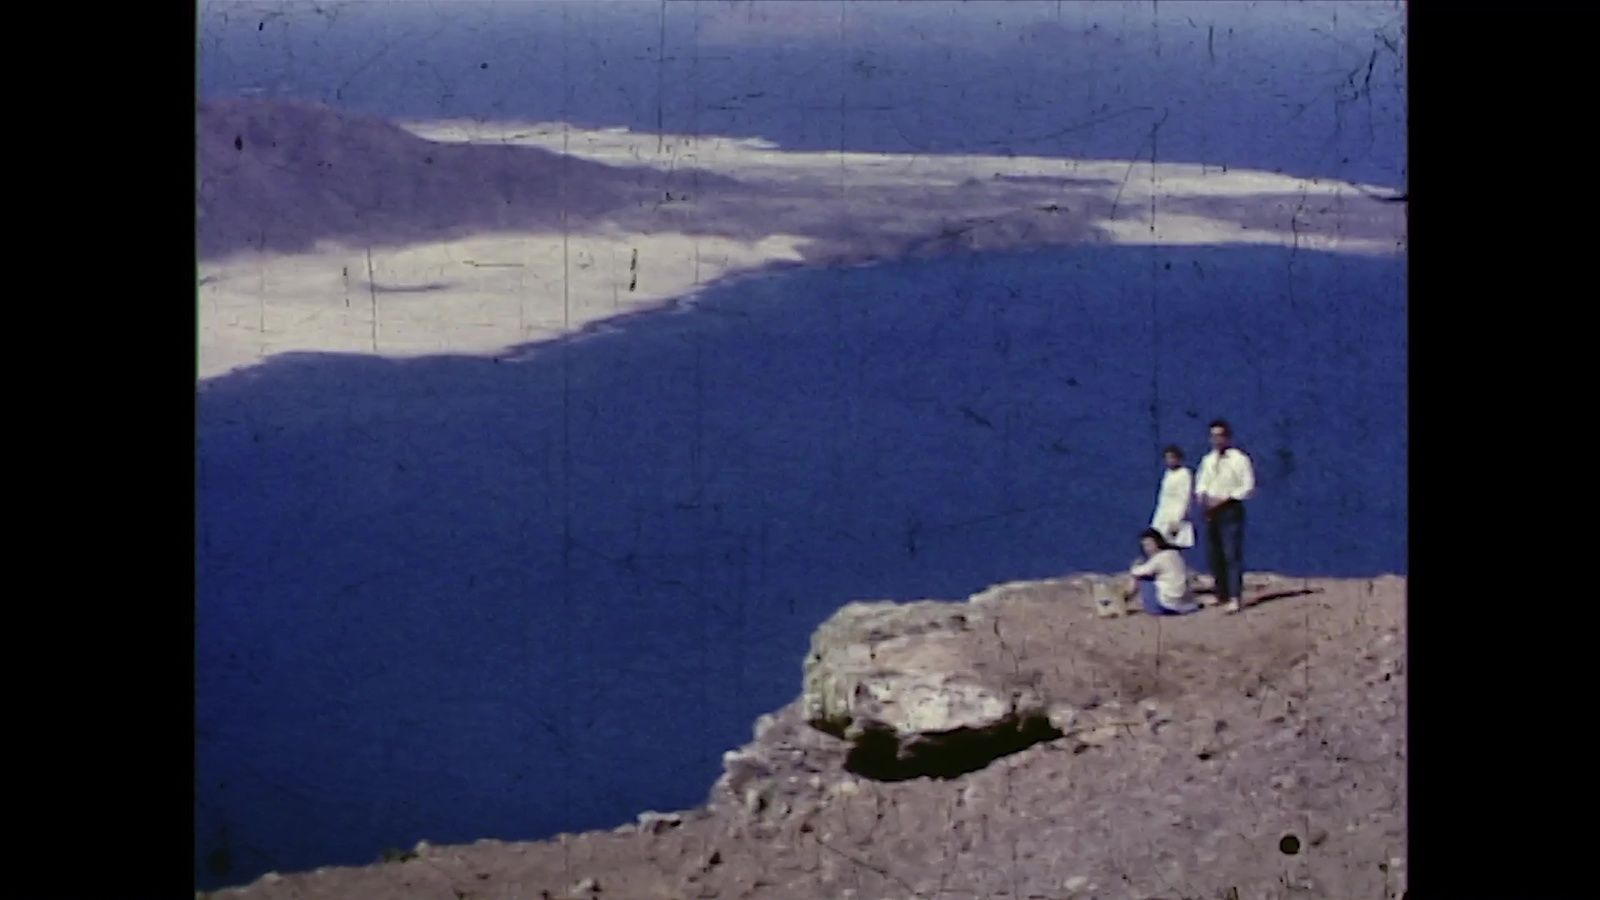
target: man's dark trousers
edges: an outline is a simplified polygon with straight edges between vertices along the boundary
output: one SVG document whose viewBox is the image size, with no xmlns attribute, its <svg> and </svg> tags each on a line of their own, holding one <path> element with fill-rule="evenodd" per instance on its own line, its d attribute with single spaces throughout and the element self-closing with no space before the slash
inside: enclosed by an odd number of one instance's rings
<svg viewBox="0 0 1600 900">
<path fill-rule="evenodd" d="M 1208 561 L 1214 580 L 1217 599 L 1221 601 L 1242 600 L 1244 567 L 1243 554 L 1243 540 L 1245 520 L 1244 504 L 1237 501 L 1228 501 L 1214 508 L 1208 520 L 1207 535 Z"/>
</svg>

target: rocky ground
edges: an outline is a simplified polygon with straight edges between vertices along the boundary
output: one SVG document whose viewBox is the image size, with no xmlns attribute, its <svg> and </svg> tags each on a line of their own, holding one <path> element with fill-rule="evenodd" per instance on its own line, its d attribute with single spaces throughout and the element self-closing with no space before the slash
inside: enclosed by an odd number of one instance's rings
<svg viewBox="0 0 1600 900">
<path fill-rule="evenodd" d="M 725 772 L 701 810 L 640 816 L 639 824 L 523 845 L 485 840 L 469 846 L 420 847 L 386 864 L 264 877 L 252 885 L 211 895 L 232 900 L 340 898 L 515 900 L 542 898 L 873 900 L 1028 898 L 1035 900 L 1276 900 L 1295 897 L 1381 900 L 1403 897 L 1405 881 L 1405 580 L 1250 579 L 1257 604 L 1232 617 L 1212 608 L 1189 617 L 1096 618 L 1091 612 L 1092 575 L 1001 586 L 959 603 L 851 604 L 817 631 L 799 699 L 756 723 L 753 742 L 725 756 Z"/>
</svg>

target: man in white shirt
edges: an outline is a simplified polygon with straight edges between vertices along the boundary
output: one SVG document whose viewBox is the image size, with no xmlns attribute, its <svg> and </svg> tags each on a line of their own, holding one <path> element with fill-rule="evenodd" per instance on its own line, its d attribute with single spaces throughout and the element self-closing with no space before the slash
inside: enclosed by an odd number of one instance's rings
<svg viewBox="0 0 1600 900">
<path fill-rule="evenodd" d="M 1239 612 L 1242 603 L 1244 566 L 1243 553 L 1243 535 L 1245 520 L 1245 502 L 1253 496 L 1255 489 L 1253 466 L 1248 456 L 1232 445 L 1232 428 L 1225 420 L 1217 419 L 1209 425 L 1211 451 L 1201 460 L 1196 477 L 1195 495 L 1205 517 L 1209 563 L 1215 584 L 1215 598 L 1211 603 L 1222 602 L 1227 613 Z"/>
</svg>

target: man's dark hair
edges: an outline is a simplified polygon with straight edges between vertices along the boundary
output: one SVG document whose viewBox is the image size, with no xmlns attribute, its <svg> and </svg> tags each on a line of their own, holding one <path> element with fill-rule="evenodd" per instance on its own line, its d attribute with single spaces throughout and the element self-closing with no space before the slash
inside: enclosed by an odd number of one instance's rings
<svg viewBox="0 0 1600 900">
<path fill-rule="evenodd" d="M 1219 418 L 1212 420 L 1207 429 L 1215 429 L 1219 428 L 1223 430 L 1225 436 L 1232 437 L 1232 429 L 1228 422 L 1224 419 Z"/>
<path fill-rule="evenodd" d="M 1184 459 L 1184 454 L 1180 447 L 1174 444 L 1168 444 L 1163 450 L 1163 456 L 1168 455 L 1176 455 L 1180 460 Z"/>
<path fill-rule="evenodd" d="M 1147 528 L 1139 533 L 1139 539 L 1150 538 L 1154 539 L 1157 544 L 1158 551 L 1162 550 L 1171 549 L 1171 546 L 1160 532 L 1153 528 Z"/>
</svg>

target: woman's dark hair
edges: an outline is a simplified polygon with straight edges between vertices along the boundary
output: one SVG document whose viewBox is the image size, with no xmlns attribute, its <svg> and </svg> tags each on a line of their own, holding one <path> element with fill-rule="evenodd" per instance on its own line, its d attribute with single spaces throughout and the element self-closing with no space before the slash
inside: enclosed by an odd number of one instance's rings
<svg viewBox="0 0 1600 900">
<path fill-rule="evenodd" d="M 1147 528 L 1140 532 L 1139 537 L 1141 541 L 1145 538 L 1152 538 L 1157 544 L 1158 551 L 1163 550 L 1172 549 L 1162 534 L 1157 530 L 1153 528 Z"/>
<path fill-rule="evenodd" d="M 1170 455 L 1174 455 L 1181 460 L 1185 458 L 1184 454 L 1180 447 L 1174 444 L 1169 444 L 1162 450 L 1163 456 Z"/>
</svg>

